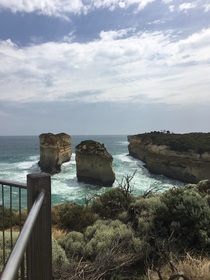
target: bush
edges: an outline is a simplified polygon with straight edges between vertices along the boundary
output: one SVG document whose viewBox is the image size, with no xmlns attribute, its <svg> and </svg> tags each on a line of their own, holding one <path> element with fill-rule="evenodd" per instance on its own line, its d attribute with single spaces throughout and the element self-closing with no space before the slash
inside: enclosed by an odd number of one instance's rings
<svg viewBox="0 0 210 280">
<path fill-rule="evenodd" d="M 84 233 L 84 237 L 86 241 L 86 245 L 85 252 L 88 257 L 95 258 L 97 255 L 104 254 L 115 246 L 119 245 L 119 249 L 123 243 L 123 247 L 121 250 L 129 252 L 129 251 L 138 252 L 141 250 L 142 246 L 140 239 L 134 237 L 134 233 L 132 229 L 118 220 L 113 221 L 109 220 L 101 221 L 103 220 L 97 220 L 93 226 L 89 226 Z"/>
<path fill-rule="evenodd" d="M 58 206 L 58 224 L 60 228 L 66 230 L 71 231 L 69 230 L 81 231 L 81 232 L 89 225 L 93 224 L 95 217 L 90 207 L 86 206 L 82 206 L 75 203 L 66 202 Z"/>
<path fill-rule="evenodd" d="M 4 229 L 9 228 L 12 224 L 13 227 L 14 221 L 14 215 L 13 211 L 12 213 L 10 213 L 10 209 L 6 208 L 3 208 L 1 204 L 0 206 L 0 221 L 1 219 L 0 230 L 2 230 L 3 229 L 2 218 L 3 216 L 4 218 Z"/>
<path fill-rule="evenodd" d="M 68 258 L 72 258 L 74 256 L 82 257 L 85 251 L 85 247 L 86 245 L 83 234 L 79 232 L 73 231 L 69 233 L 64 237 L 58 240 L 58 242 L 62 247 L 65 251 L 68 257 Z"/>
<path fill-rule="evenodd" d="M 142 260 L 144 253 L 144 244 L 140 239 L 135 237 L 132 229 L 119 221 L 105 220 L 107 221 L 98 220 L 91 226 L 87 227 L 84 233 L 75 232 L 71 232 L 57 242 L 64 248 L 71 263 L 75 263 L 77 259 L 77 267 L 75 267 L 75 278 L 70 279 L 79 279 L 79 275 L 82 271 L 83 279 L 118 279 L 110 277 L 117 277 L 122 274 L 128 273 L 129 269 L 133 270 L 132 266 L 140 259 Z M 138 266 L 135 273 L 141 268 Z M 118 278 L 121 279 L 125 278 Z"/>
<path fill-rule="evenodd" d="M 65 251 L 63 249 L 53 237 L 52 239 L 52 261 L 53 265 L 60 266 L 69 264 L 69 262 L 66 255 Z"/>
<path fill-rule="evenodd" d="M 5 255 L 6 261 L 9 256 L 11 252 L 11 236 L 10 232 L 4 232 L 5 244 Z M 1 271 L 4 265 L 3 262 L 3 235 L 4 234 L 0 233 L 0 271 Z M 13 245 L 14 245 L 19 235 L 19 232 L 13 232 L 12 235 L 12 239 Z"/>
<path fill-rule="evenodd" d="M 125 196 L 124 190 L 118 187 L 119 188 L 115 188 L 111 189 L 93 200 L 92 207 L 93 212 L 94 212 L 99 215 L 102 219 L 114 219 L 118 218 L 118 215 L 125 210 L 127 210 L 133 198 L 131 194 L 129 193 L 128 192 Z"/>
<path fill-rule="evenodd" d="M 147 239 L 153 231 L 154 219 L 157 207 L 158 208 L 159 208 L 161 203 L 159 195 L 153 195 L 155 196 L 148 197 L 146 198 L 140 197 L 135 201 L 136 202 L 131 204 L 132 213 L 134 213 L 133 219 L 132 220 L 132 215 L 130 213 L 130 220 L 132 225 L 135 225 L 136 233 L 141 238 Z"/>
<path fill-rule="evenodd" d="M 141 138 L 142 143 L 146 144 L 150 143 L 158 145 L 165 145 L 169 147 L 172 150 L 180 152 L 185 152 L 191 150 L 193 150 L 200 154 L 204 153 L 205 152 L 210 152 L 210 133 L 192 133 L 180 134 L 157 132 L 156 131 L 154 132 L 139 134 L 138 137 Z"/>
<path fill-rule="evenodd" d="M 162 194 L 160 198 L 161 203 L 159 205 L 156 210 L 154 220 L 154 228 L 157 235 L 162 238 L 168 238 L 172 236 L 177 240 L 177 244 L 181 248 L 186 248 L 184 247 L 202 249 L 209 247 L 210 243 L 210 209 L 207 202 L 207 198 L 203 197 L 197 192 L 193 190 L 187 190 L 183 188 L 175 188 L 169 190 Z"/>
</svg>

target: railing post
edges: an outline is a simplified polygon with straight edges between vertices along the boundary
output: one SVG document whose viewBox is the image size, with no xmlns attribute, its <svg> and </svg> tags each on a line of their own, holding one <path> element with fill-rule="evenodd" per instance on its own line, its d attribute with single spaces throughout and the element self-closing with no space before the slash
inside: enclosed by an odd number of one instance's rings
<svg viewBox="0 0 210 280">
<path fill-rule="evenodd" d="M 29 212 L 39 192 L 43 189 L 45 190 L 45 197 L 38 217 L 27 248 L 27 280 L 52 280 L 52 241 L 51 218 L 51 178 L 49 174 L 43 173 L 36 173 L 34 174 L 27 174 L 27 207 Z"/>
</svg>

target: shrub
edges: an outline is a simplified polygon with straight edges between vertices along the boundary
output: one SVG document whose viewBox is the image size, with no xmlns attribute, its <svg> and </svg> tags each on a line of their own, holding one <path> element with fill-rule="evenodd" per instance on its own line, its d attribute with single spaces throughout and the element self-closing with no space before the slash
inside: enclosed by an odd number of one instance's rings
<svg viewBox="0 0 210 280">
<path fill-rule="evenodd" d="M 202 248 L 209 247 L 210 243 L 210 209 L 207 202 L 206 198 L 201 196 L 199 193 L 193 190 L 187 190 L 183 188 L 175 188 L 169 190 L 162 194 L 160 198 L 161 203 L 159 205 L 156 210 L 154 220 L 154 226 L 156 234 L 160 237 L 164 238 L 168 238 L 173 235 L 173 237 L 177 239 L 177 244 L 180 248 L 184 248 L 184 247 L 201 249 Z"/>
<path fill-rule="evenodd" d="M 85 246 L 86 246 L 83 234 L 79 232 L 73 231 L 69 233 L 64 237 L 58 240 L 58 242 L 62 247 L 65 251 L 68 257 L 68 258 L 72 258 L 73 256 L 77 256 L 82 257 L 85 251 Z"/>
<path fill-rule="evenodd" d="M 132 225 L 135 225 L 136 233 L 137 234 L 142 238 L 146 239 L 151 236 L 150 235 L 153 230 L 154 220 L 156 209 L 159 208 L 161 203 L 159 195 L 155 195 L 153 196 L 145 198 L 141 197 L 140 197 L 135 201 L 136 202 L 131 204 L 132 214 L 134 213 L 133 217 L 132 218 L 131 211 L 129 211 L 130 215 L 130 221 Z"/>
<path fill-rule="evenodd" d="M 66 202 L 58 206 L 58 224 L 60 228 L 66 230 L 71 231 L 69 230 L 81 231 L 81 232 L 89 225 L 94 223 L 95 217 L 90 207 L 86 206 L 82 206 L 75 203 Z"/>
<path fill-rule="evenodd" d="M 20 211 L 22 212 L 17 211 L 13 211 L 14 223 L 14 225 L 19 225 L 20 227 L 20 223 L 22 227 L 23 226 L 27 218 L 28 214 L 27 209 L 23 209 L 23 210 Z"/>
<path fill-rule="evenodd" d="M 69 264 L 65 251 L 63 249 L 53 237 L 52 239 L 52 261 L 53 265 L 59 266 L 64 265 L 65 265 Z"/>
<path fill-rule="evenodd" d="M 11 236 L 10 232 L 4 232 L 5 244 L 5 257 L 6 261 L 9 256 L 11 252 Z M 3 262 L 3 235 L 4 234 L 0 233 L 0 271 L 1 271 L 4 265 Z M 14 245 L 19 235 L 19 232 L 13 232 L 12 235 L 12 239 Z"/>
<path fill-rule="evenodd" d="M 155 130 L 155 132 L 139 134 L 138 137 L 140 137 L 142 142 L 146 144 L 151 143 L 158 145 L 165 145 L 169 147 L 172 150 L 180 152 L 185 152 L 191 150 L 193 150 L 200 154 L 204 153 L 205 152 L 210 152 L 210 133 L 190 133 L 182 134 L 166 133 L 156 132 Z"/>
<path fill-rule="evenodd" d="M 11 227 L 9 226 L 12 225 L 13 227 L 14 221 L 14 215 L 13 211 L 12 213 L 10 213 L 10 209 L 6 208 L 3 208 L 1 204 L 0 206 L 0 221 L 1 219 L 0 230 L 2 230 L 3 229 L 2 218 L 3 216 L 4 220 L 4 229 Z"/>
<path fill-rule="evenodd" d="M 118 220 L 113 221 L 109 220 L 101 221 L 103 220 L 97 220 L 93 226 L 89 226 L 84 233 L 84 237 L 86 241 L 86 245 L 85 252 L 88 257 L 94 258 L 101 254 L 106 254 L 106 252 L 110 250 L 115 246 L 119 247 L 118 249 L 129 252 L 129 251 L 136 252 L 141 251 L 142 245 L 140 239 L 134 237 L 134 233 L 132 229 Z M 123 243 L 123 249 L 121 247 Z"/>
<path fill-rule="evenodd" d="M 125 196 L 124 190 L 118 187 L 119 188 L 115 188 L 111 189 L 93 200 L 92 207 L 93 212 L 97 213 L 101 218 L 106 219 L 114 219 L 118 218 L 118 214 L 119 214 L 125 210 L 127 210 L 133 198 L 131 194 L 127 192 Z"/>
</svg>

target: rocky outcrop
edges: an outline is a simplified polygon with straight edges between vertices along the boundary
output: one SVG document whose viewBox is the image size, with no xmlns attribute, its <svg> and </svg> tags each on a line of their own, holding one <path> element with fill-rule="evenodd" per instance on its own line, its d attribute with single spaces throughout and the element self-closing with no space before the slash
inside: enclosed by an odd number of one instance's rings
<svg viewBox="0 0 210 280">
<path fill-rule="evenodd" d="M 129 154 L 134 157 L 139 159 L 145 163 L 149 171 L 155 173 L 160 174 L 179 180 L 191 183 L 196 183 L 202 180 L 206 179 L 210 179 L 210 152 L 206 151 L 199 152 L 195 150 L 185 148 L 185 150 L 180 152 L 181 151 L 172 150 L 169 146 L 164 144 L 162 145 L 159 143 L 161 142 L 155 143 L 154 139 L 150 139 L 149 137 L 145 138 L 143 134 L 128 136 L 128 140 L 129 144 L 128 146 Z M 159 135 L 159 140 L 161 140 L 161 135 Z M 173 142 L 173 146 L 174 145 L 178 143 Z M 183 141 L 182 145 L 183 147 L 185 143 Z M 173 134 L 171 137 L 173 138 Z"/>
<path fill-rule="evenodd" d="M 115 180 L 115 175 L 112 166 L 113 156 L 109 153 L 108 153 L 104 145 L 92 140 L 81 141 L 81 143 L 75 147 L 76 159 L 76 165 L 78 182 L 79 181 L 92 184 L 96 184 L 106 186 L 112 186 Z"/>
<path fill-rule="evenodd" d="M 55 135 L 51 133 L 44 133 L 39 136 L 40 140 L 40 158 L 39 165 L 42 171 L 45 172 L 52 174 L 58 173 L 61 171 L 61 167 L 62 163 L 67 162 L 70 160 L 71 156 L 71 138 L 68 134 L 62 133 L 60 133 Z"/>
</svg>

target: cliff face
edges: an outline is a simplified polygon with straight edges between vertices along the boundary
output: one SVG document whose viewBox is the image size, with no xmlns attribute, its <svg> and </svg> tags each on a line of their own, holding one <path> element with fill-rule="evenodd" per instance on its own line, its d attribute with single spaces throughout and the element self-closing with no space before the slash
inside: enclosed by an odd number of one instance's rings
<svg viewBox="0 0 210 280">
<path fill-rule="evenodd" d="M 61 167 L 62 163 L 69 161 L 71 157 L 71 138 L 68 134 L 62 133 L 54 135 L 55 134 L 49 133 L 44 133 L 39 136 L 40 140 L 40 158 L 39 165 L 42 171 L 45 172 L 52 174 L 58 173 L 61 171 Z"/>
<path fill-rule="evenodd" d="M 115 179 L 115 175 L 111 165 L 113 160 L 112 155 L 108 153 L 104 145 L 92 140 L 81 141 L 83 142 L 76 146 L 75 150 L 76 154 L 76 160 L 77 176 L 78 180 L 86 183 L 97 184 L 105 186 L 110 186 L 114 183 Z"/>
<path fill-rule="evenodd" d="M 149 171 L 155 173 L 160 174 L 179 180 L 192 183 L 196 183 L 200 181 L 206 179 L 210 179 L 210 152 L 204 152 L 201 154 L 193 150 L 189 150 L 182 152 L 171 150 L 169 146 L 156 144 L 151 140 L 144 141 L 142 135 L 134 135 L 132 136 L 128 136 L 129 145 L 128 146 L 129 154 L 134 157 L 139 159 L 145 163 Z"/>
</svg>

